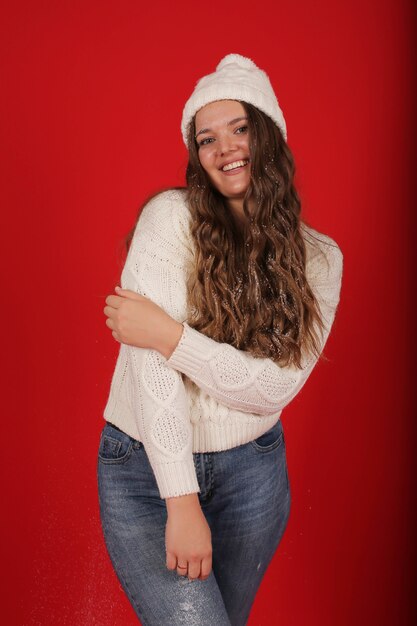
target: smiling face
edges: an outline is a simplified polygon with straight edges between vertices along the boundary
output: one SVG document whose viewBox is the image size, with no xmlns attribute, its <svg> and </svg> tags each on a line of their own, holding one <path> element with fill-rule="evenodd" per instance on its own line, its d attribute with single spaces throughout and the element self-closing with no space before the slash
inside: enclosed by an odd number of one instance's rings
<svg viewBox="0 0 417 626">
<path fill-rule="evenodd" d="M 246 111 L 240 102 L 233 100 L 222 100 L 209 103 L 198 111 L 195 119 L 196 139 L 198 146 L 198 155 L 201 165 L 206 172 L 213 186 L 228 200 L 231 205 L 241 204 L 244 197 L 250 181 L 249 144 L 249 129 Z"/>
</svg>

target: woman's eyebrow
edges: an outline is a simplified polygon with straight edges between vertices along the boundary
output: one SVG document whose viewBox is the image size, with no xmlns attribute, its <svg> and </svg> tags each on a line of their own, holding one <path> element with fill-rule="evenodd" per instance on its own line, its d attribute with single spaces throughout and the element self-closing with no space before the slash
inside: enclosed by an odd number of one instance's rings
<svg viewBox="0 0 417 626">
<path fill-rule="evenodd" d="M 227 122 L 227 126 L 233 125 L 234 124 L 242 120 L 246 120 L 248 119 L 247 116 L 243 116 L 245 117 L 241 117 L 235 118 Z M 196 138 L 201 134 L 209 132 L 212 132 L 211 129 L 207 128 L 203 129 L 202 129 L 196 134 Z"/>
</svg>

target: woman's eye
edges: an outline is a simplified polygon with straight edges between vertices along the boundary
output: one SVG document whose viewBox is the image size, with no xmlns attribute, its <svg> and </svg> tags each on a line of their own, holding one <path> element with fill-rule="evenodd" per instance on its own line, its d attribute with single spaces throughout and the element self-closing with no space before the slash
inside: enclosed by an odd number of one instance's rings
<svg viewBox="0 0 417 626">
<path fill-rule="evenodd" d="M 214 138 L 209 138 L 211 137 L 204 139 L 199 143 L 199 147 L 200 146 L 206 145 L 206 142 L 208 142 L 212 140 Z"/>
<path fill-rule="evenodd" d="M 198 143 L 199 147 L 206 145 L 207 145 L 213 141 L 214 141 L 214 138 L 213 137 L 209 137 L 204 139 Z M 248 126 L 246 125 L 236 129 L 234 132 L 238 134 L 242 134 L 242 133 L 247 131 L 248 130 Z"/>
</svg>

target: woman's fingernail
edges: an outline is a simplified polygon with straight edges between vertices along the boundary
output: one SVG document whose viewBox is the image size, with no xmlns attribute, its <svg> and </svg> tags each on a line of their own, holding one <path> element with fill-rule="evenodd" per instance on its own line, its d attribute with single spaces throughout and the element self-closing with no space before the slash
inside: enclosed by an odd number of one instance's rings
<svg viewBox="0 0 417 626">
<path fill-rule="evenodd" d="M 119 291 L 120 289 L 119 285 L 118 287 L 117 285 L 115 288 L 116 291 Z"/>
</svg>

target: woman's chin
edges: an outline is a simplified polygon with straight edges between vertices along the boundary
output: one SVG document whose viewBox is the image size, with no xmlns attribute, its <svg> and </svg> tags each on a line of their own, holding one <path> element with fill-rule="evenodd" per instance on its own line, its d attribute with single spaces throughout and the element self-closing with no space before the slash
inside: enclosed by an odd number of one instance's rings
<svg viewBox="0 0 417 626">
<path fill-rule="evenodd" d="M 220 191 L 222 194 L 224 196 L 231 199 L 236 199 L 243 198 L 245 195 L 249 185 L 249 183 L 245 183 L 243 184 L 239 184 L 226 186 L 222 186 L 222 188 Z"/>
</svg>

